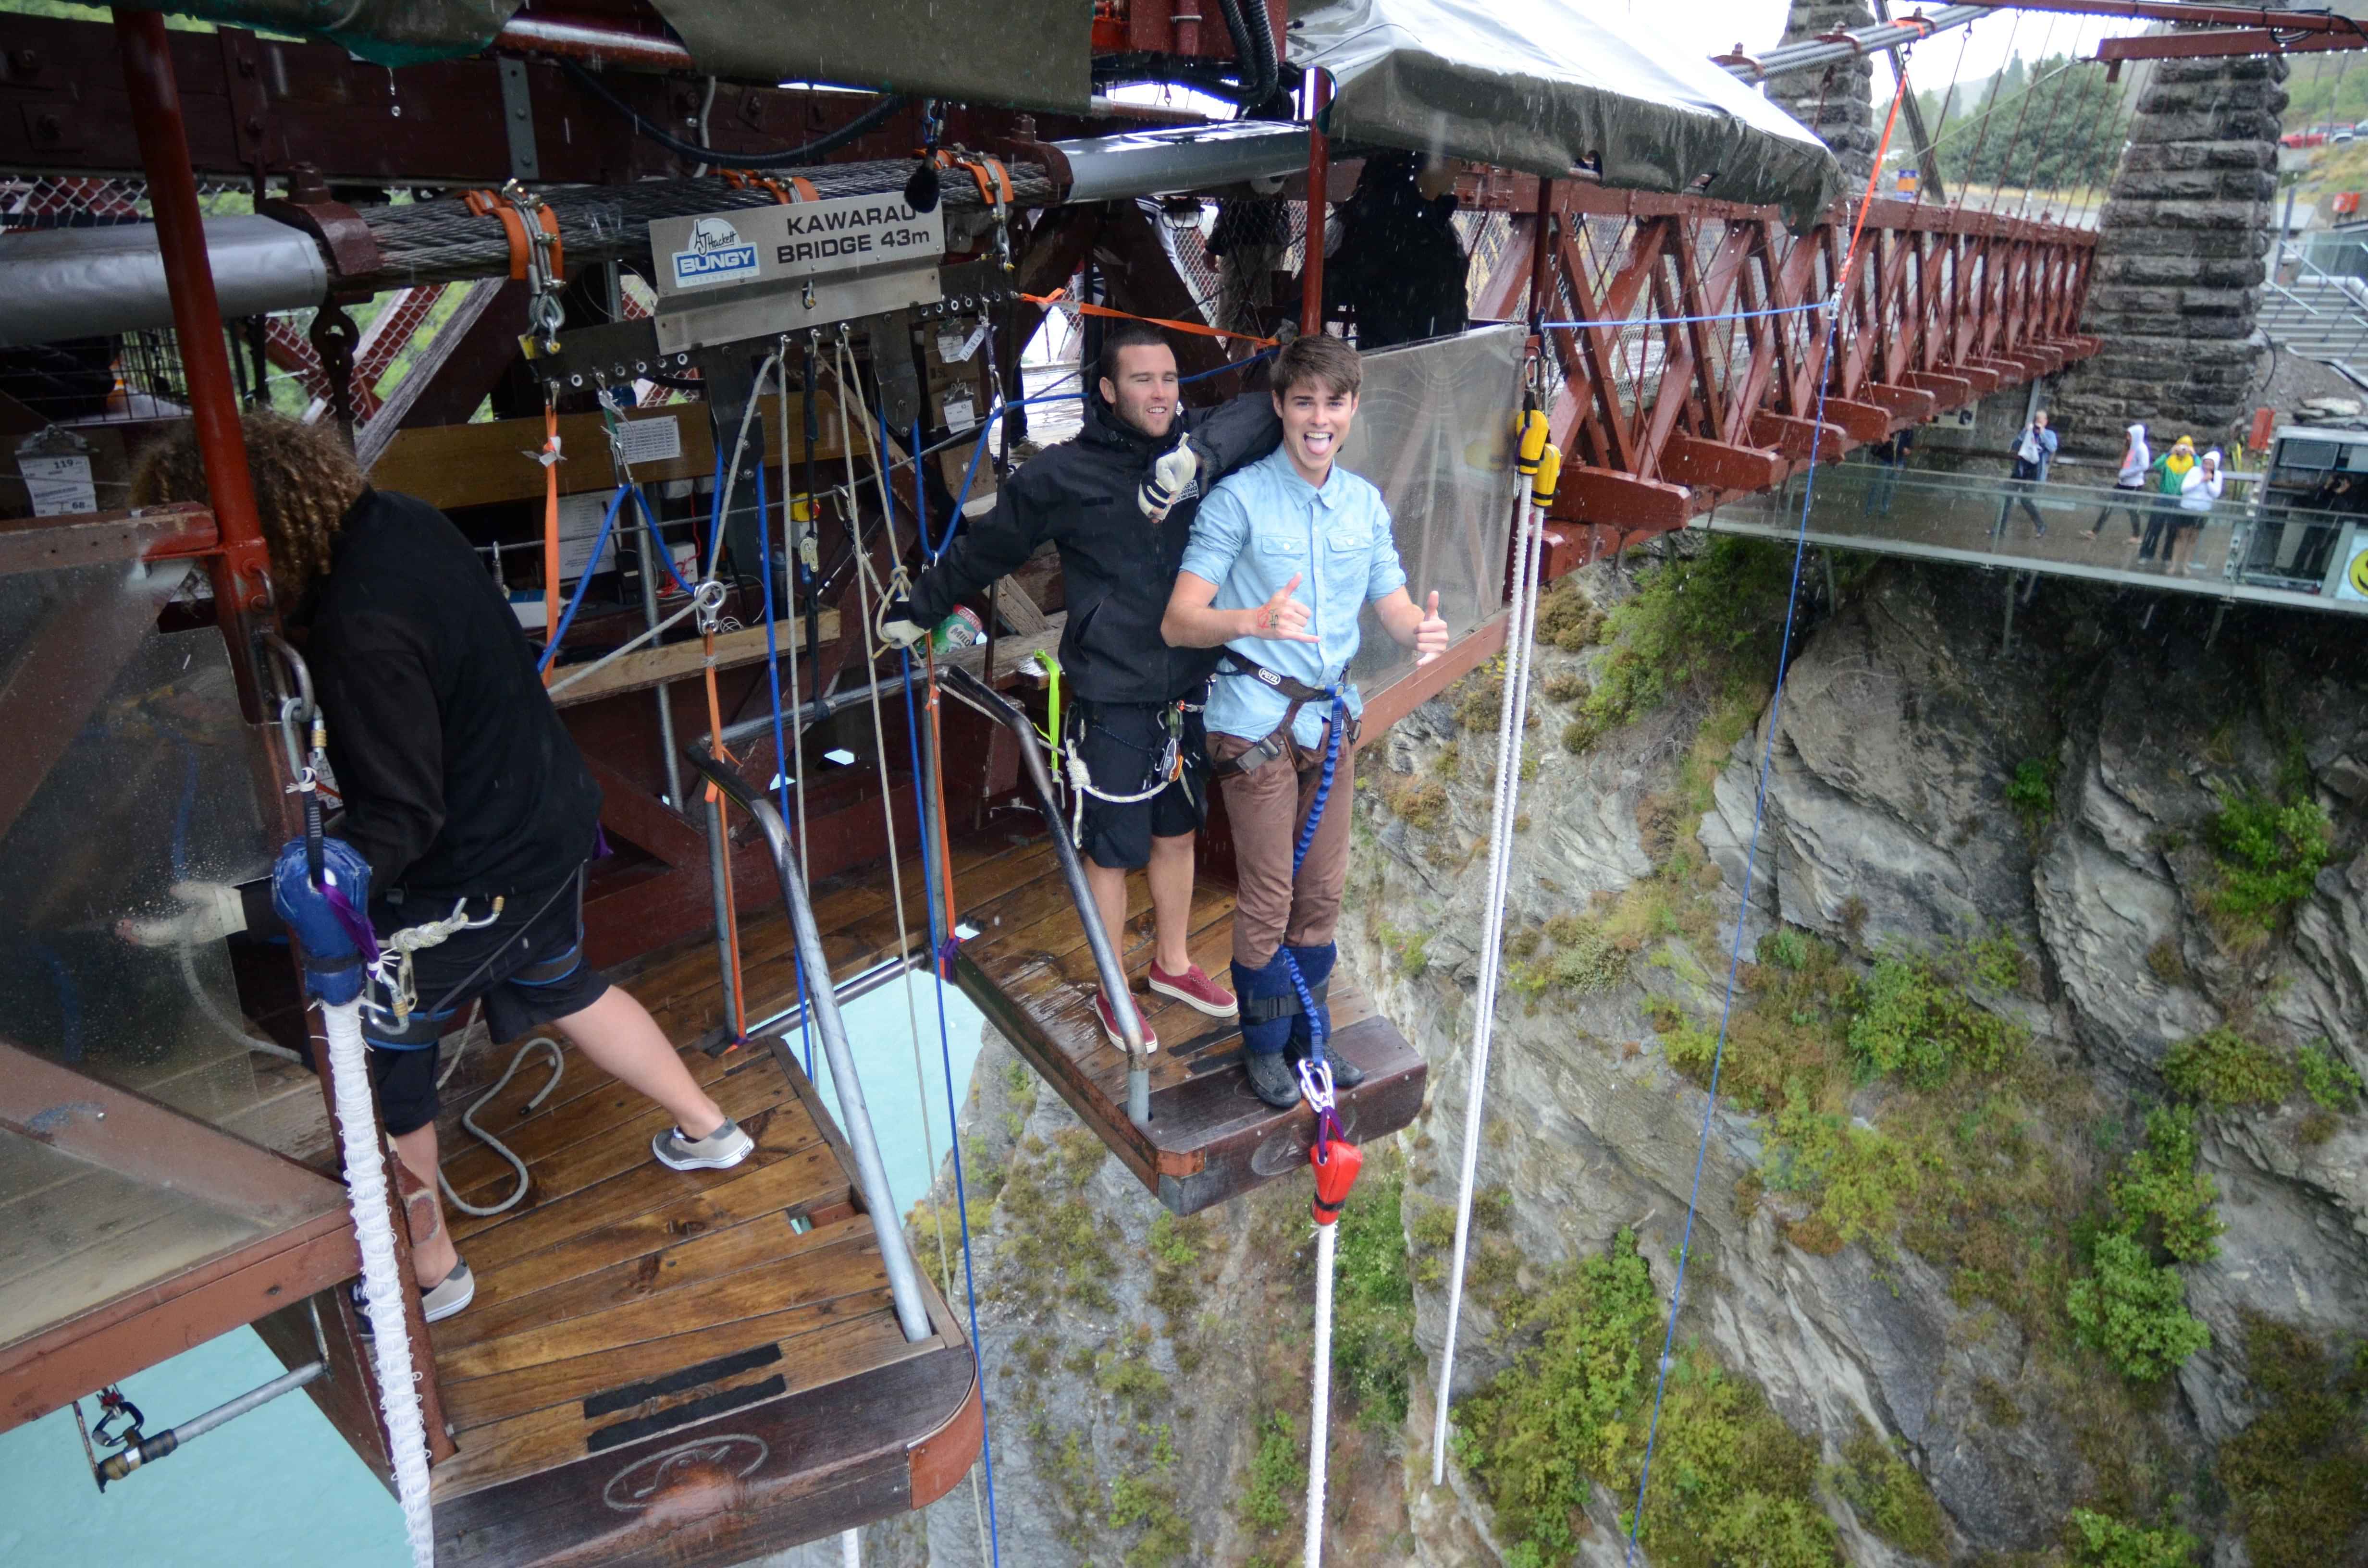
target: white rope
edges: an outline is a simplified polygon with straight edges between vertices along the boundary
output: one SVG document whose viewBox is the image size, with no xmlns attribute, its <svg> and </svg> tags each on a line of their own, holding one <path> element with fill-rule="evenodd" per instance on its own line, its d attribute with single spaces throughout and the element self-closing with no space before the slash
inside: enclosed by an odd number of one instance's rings
<svg viewBox="0 0 2368 1568">
<path fill-rule="evenodd" d="M 782 496 L 781 538 L 785 566 L 781 585 L 781 597 L 791 609 L 788 662 L 792 718 L 784 738 L 784 746 L 800 759 L 791 775 L 797 844 L 802 879 L 811 887 L 812 881 L 808 847 L 806 791 L 803 762 L 802 732 L 793 716 L 803 701 L 800 681 L 798 646 L 803 627 L 789 589 L 796 575 L 786 565 L 801 559 L 799 542 L 792 538 L 796 524 L 794 496 L 791 480 L 789 405 L 785 391 L 778 401 Z M 784 335 L 780 351 L 785 381 L 788 339 Z M 802 396 L 811 401 L 814 389 L 810 384 L 802 389 Z M 809 618 L 820 612 L 811 601 L 806 608 Z M 786 769 L 790 759 L 785 756 L 776 760 Z M 809 516 L 813 517 L 814 499 L 808 496 Z M 769 561 L 764 566 L 770 573 Z"/>
<path fill-rule="evenodd" d="M 861 1557 L 860 1530 L 849 1529 L 843 1532 L 840 1539 L 843 1568 L 860 1568 Z"/>
<path fill-rule="evenodd" d="M 1432 1483 L 1444 1484 L 1450 1402 L 1465 1270 L 1486 1085 L 1501 962 L 1505 903 L 1508 888 L 1512 827 L 1519 793 L 1529 680 L 1543 551 L 1543 517 L 1525 502 L 1520 567 L 1509 608 L 1492 820 L 1488 887 L 1483 904 L 1485 921 L 1471 1071 L 1469 1077 L 1456 1225 L 1450 1277 L 1448 1314 L 1436 1400 L 1432 1456 Z"/>
<path fill-rule="evenodd" d="M 537 1035 L 521 1043 L 503 1074 L 462 1113 L 461 1126 L 514 1169 L 518 1184 L 510 1195 L 491 1207 L 480 1207 L 462 1199 L 438 1165 L 438 1181 L 449 1204 L 472 1217 L 488 1217 L 507 1211 L 519 1203 L 529 1190 L 530 1179 L 527 1165 L 507 1144 L 476 1123 L 473 1117 L 503 1091 L 531 1053 L 540 1048 L 551 1052 L 552 1072 L 544 1085 L 526 1104 L 519 1114 L 523 1116 L 537 1108 L 556 1089 L 564 1074 L 564 1060 L 561 1046 L 548 1035 Z M 461 1048 L 455 1055 L 455 1066 L 466 1047 L 466 1030 Z"/>
<path fill-rule="evenodd" d="M 370 1093 L 359 1001 L 323 1006 L 332 1083 L 350 1207 L 360 1249 L 364 1309 L 372 1332 L 373 1357 L 398 1499 L 403 1510 L 415 1568 L 434 1568 L 436 1556 L 429 1489 L 427 1443 L 404 1312 L 404 1293 L 409 1287 L 397 1264 L 384 1155 Z"/>
<path fill-rule="evenodd" d="M 722 493 L 713 515 L 715 525 L 704 577 L 713 579 L 717 574 L 732 495 L 751 424 L 760 405 L 767 381 L 780 370 L 780 358 L 778 352 L 768 357 L 754 377 L 737 432 L 731 459 L 724 470 Z"/>
<path fill-rule="evenodd" d="M 1327 1461 L 1329 1387 L 1332 1354 L 1333 1291 L 1335 1267 L 1336 1224 L 1317 1223 L 1316 1287 L 1311 1429 L 1304 1536 L 1304 1568 L 1318 1568 L 1321 1563 Z"/>
<path fill-rule="evenodd" d="M 871 590 L 882 586 L 880 612 L 884 614 L 888 595 L 884 585 L 877 584 L 862 532 L 848 405 L 851 396 L 861 408 L 860 376 L 843 338 L 834 345 L 831 366 L 847 480 L 847 519 L 852 540 L 867 676 L 877 671 L 879 654 Z M 880 682 L 872 679 L 869 704 L 882 785 L 880 794 L 900 956 L 910 956 L 910 936 L 903 902 L 901 871 L 891 791 L 885 785 L 887 759 Z M 916 997 L 908 969 L 904 983 L 927 1167 L 933 1182 L 938 1172 L 928 1106 L 928 1083 Z M 884 456 L 866 417 L 866 442 L 881 476 L 881 495 L 891 561 L 896 556 L 893 505 L 885 484 Z M 986 1562 L 992 1555 L 977 1465 L 970 1471 L 980 1562 Z M 942 1294 L 950 1302 L 953 1297 L 951 1256 L 941 1212 L 931 1215 L 939 1256 Z M 932 951 L 928 960 L 934 966 L 938 956 Z"/>
</svg>

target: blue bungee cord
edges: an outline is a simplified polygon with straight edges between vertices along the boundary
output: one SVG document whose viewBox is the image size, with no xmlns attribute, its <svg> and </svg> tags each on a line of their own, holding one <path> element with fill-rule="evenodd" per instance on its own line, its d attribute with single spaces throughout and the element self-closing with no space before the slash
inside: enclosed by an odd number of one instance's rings
<svg viewBox="0 0 2368 1568">
<path fill-rule="evenodd" d="M 940 909 L 933 832 L 922 790 L 916 789 L 915 801 L 919 831 L 942 1063 L 947 1093 L 951 1154 L 954 1175 L 971 1341 L 975 1356 L 984 1354 L 978 1322 L 975 1275 L 946 1008 L 944 957 L 956 940 Z M 982 1414 L 982 1462 L 992 1562 L 999 1568 L 999 1530 L 993 1482 L 991 1426 L 983 1368 L 979 1382 Z M 960 499 L 948 523 L 945 541 L 933 548 L 929 541 L 924 476 L 917 460 L 913 465 L 916 525 L 924 552 L 932 564 L 950 543 L 960 520 Z M 898 650 L 912 764 L 916 782 L 922 774 L 910 653 Z M 965 498 L 986 443 L 984 425 L 962 493 Z M 916 421 L 914 452 L 919 453 L 918 425 Z M 881 418 L 883 444 L 887 426 L 883 409 Z"/>
<path fill-rule="evenodd" d="M 1760 834 L 1764 820 L 1774 742 L 1779 725 L 1805 553 L 1806 534 L 1821 442 L 1811 442 L 1782 643 L 1758 778 L 1752 826 L 1712 1071 L 1706 1094 L 1699 1143 L 1662 1350 L 1659 1358 L 1646 1445 L 1642 1458 L 1635 1506 L 1630 1517 L 1624 1562 L 1634 1562 L 1644 1515 L 1644 1506 L 1668 1378 L 1673 1363 L 1673 1346 L 1721 1071 L 1731 1022 Z M 1828 373 L 1820 380 L 1816 423 L 1823 426 L 1835 342 L 1841 312 L 1837 309 L 1828 319 L 1824 366 Z"/>
<path fill-rule="evenodd" d="M 1294 845 L 1292 880 L 1295 885 L 1325 810 L 1335 776 L 1343 734 L 1349 720 L 1345 690 L 1336 682 L 1330 689 L 1333 704 L 1325 755 L 1309 812 Z M 1313 994 L 1288 946 L 1279 947 L 1309 1026 L 1313 1054 L 1323 1054 L 1328 1037 L 1328 1024 L 1325 1015 L 1319 1014 Z M 1295 738 L 1287 737 L 1287 743 L 1295 744 Z"/>
</svg>

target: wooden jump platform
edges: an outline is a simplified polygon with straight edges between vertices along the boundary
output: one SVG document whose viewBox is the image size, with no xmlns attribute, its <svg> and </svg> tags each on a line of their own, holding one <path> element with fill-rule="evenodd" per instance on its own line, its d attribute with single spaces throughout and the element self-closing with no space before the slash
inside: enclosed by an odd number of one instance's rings
<svg viewBox="0 0 2368 1568">
<path fill-rule="evenodd" d="M 962 987 L 1082 1119 L 1170 1210 L 1184 1216 L 1307 1167 L 1315 1119 L 1304 1106 L 1279 1112 L 1257 1098 L 1241 1069 L 1240 1029 L 1148 990 L 1141 980 L 1152 956 L 1147 885 L 1131 878 L 1127 940 L 1121 957 L 1144 1017 L 1162 1043 L 1152 1060 L 1152 1126 L 1137 1129 L 1125 1115 L 1127 1058 L 1102 1032 L 1092 1006 L 1096 971 L 1048 839 L 1039 838 L 964 866 L 956 854 L 957 915 L 981 933 L 962 945 L 956 971 Z M 1330 984 L 1334 1050 L 1366 1071 L 1366 1082 L 1338 1096 L 1341 1129 L 1354 1142 L 1377 1138 L 1408 1125 L 1421 1108 L 1428 1068 L 1398 1030 L 1344 974 L 1337 970 Z M 1234 906 L 1233 889 L 1203 880 L 1196 889 L 1190 947 L 1194 961 L 1221 980 L 1228 971 Z"/>
</svg>

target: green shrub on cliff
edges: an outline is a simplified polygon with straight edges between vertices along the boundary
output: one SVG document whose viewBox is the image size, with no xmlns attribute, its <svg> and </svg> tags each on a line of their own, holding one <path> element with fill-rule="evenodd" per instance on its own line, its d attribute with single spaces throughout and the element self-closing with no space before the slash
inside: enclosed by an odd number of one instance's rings
<svg viewBox="0 0 2368 1568">
<path fill-rule="evenodd" d="M 1892 952 L 1878 960 L 1870 974 L 1851 988 L 1854 1014 L 1848 1035 L 1853 1065 L 1861 1083 L 1896 1074 L 1917 1088 L 1936 1089 L 1957 1072 L 1995 1073 L 2019 1056 L 2028 1038 L 2020 1026 L 1975 1004 L 1964 990 L 1964 981 L 1930 959 Z"/>
<path fill-rule="evenodd" d="M 2073 1562 L 2081 1568 L 2191 1568 L 2199 1543 L 2184 1530 L 2171 1525 L 2153 1529 L 2142 1528 L 2111 1517 L 2084 1509 L 2073 1510 L 2066 1530 Z"/>
<path fill-rule="evenodd" d="M 2368 1398 L 2368 1352 L 2330 1358 L 2320 1345 L 2292 1326 L 2258 1319 L 2249 1324 L 2245 1345 L 2246 1369 L 2267 1401 L 2261 1414 L 2221 1448 L 2216 1474 L 2228 1492 L 2255 1568 L 2321 1568 L 2340 1561 L 2368 1517 L 2368 1435 L 2360 1417 Z"/>
<path fill-rule="evenodd" d="M 2185 1310 L 2183 1282 L 2174 1268 L 2157 1264 L 2144 1243 L 2125 1231 L 2106 1231 L 2097 1238 L 2091 1255 L 2092 1275 L 2071 1282 L 2066 1308 L 2081 1339 L 2108 1354 L 2125 1376 L 2139 1381 L 2154 1381 L 2170 1373 L 2211 1340 L 2208 1329 Z"/>
<path fill-rule="evenodd" d="M 2224 794 L 2208 833 L 2218 859 L 2218 880 L 2203 901 L 2224 938 L 2233 946 L 2249 946 L 2265 937 L 2290 907 L 2307 896 L 2331 849 L 2329 823 L 2323 810 L 2303 790 L 2292 790 L 2284 801 L 2250 790 Z"/>
<path fill-rule="evenodd" d="M 1592 1486 L 1602 1483 L 1622 1509 L 1624 1528 L 1636 1494 L 1654 1393 L 1654 1366 L 1663 1322 L 1647 1267 L 1629 1233 L 1622 1233 L 1604 1255 L 1570 1265 L 1526 1316 L 1545 1325 L 1539 1342 L 1456 1411 L 1455 1453 L 1486 1490 L 1515 1568 L 1564 1563 L 1576 1551 Z M 1786 1426 L 1751 1381 L 1723 1369 L 1707 1351 L 1691 1346 L 1678 1353 L 1668 1381 L 1639 1539 L 1656 1562 L 1686 1568 L 1748 1562 L 1770 1568 L 1832 1568 L 1838 1562 L 1835 1531 L 1816 1503 L 1816 1448 Z"/>
<path fill-rule="evenodd" d="M 1948 1540 L 1946 1516 L 1923 1478 L 1884 1437 L 1861 1417 L 1857 1434 L 1842 1447 L 1843 1463 L 1833 1472 L 1837 1488 L 1851 1506 L 1861 1523 L 1881 1539 L 1913 1557 L 1934 1559 L 1945 1557 Z"/>
<path fill-rule="evenodd" d="M 1333 1348 L 1334 1375 L 1340 1390 L 1355 1403 L 1368 1425 L 1388 1429 L 1402 1426 L 1406 1418 L 1409 1380 L 1421 1360 L 1414 1337 L 1414 1301 L 1402 1212 L 1404 1162 L 1391 1151 L 1378 1152 L 1338 1221 Z"/>
<path fill-rule="evenodd" d="M 1694 555 L 1676 557 L 1641 577 L 1636 593 L 1609 612 L 1600 635 L 1611 650 L 1597 667 L 1595 687 L 1583 706 L 1584 721 L 1599 731 L 1639 717 L 1692 684 L 1749 665 L 1754 673 L 1772 666 L 1782 631 L 1791 573 L 1791 553 L 1763 542 L 1726 535 Z"/>
<path fill-rule="evenodd" d="M 2177 1042 L 2167 1054 L 2162 1068 L 2164 1079 L 2177 1093 L 2218 1109 L 2274 1107 L 2283 1101 L 2293 1087 L 2294 1071 L 2283 1055 L 2226 1025 Z"/>
<path fill-rule="evenodd" d="M 2214 1210 L 2218 1192 L 2212 1178 L 2198 1169 L 2199 1137 L 2192 1113 L 2158 1107 L 2147 1114 L 2145 1142 L 2129 1154 L 2123 1166 L 2109 1181 L 2108 1194 L 2123 1225 L 2142 1239 L 2155 1243 L 2177 1261 L 2198 1264 L 2216 1256 L 2216 1238 L 2225 1229 Z"/>
</svg>

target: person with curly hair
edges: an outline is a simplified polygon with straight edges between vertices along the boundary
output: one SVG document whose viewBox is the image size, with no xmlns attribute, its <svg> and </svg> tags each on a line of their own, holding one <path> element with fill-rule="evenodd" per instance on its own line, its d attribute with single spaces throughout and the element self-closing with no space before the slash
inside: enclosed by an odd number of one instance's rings
<svg viewBox="0 0 2368 1568">
<path fill-rule="evenodd" d="M 497 585 L 452 521 L 426 501 L 373 488 L 335 431 L 252 411 L 244 431 L 277 602 L 311 669 L 344 812 L 330 825 L 371 868 L 370 922 L 381 935 L 465 911 L 484 921 L 415 955 L 417 1006 L 403 1023 L 366 1004 L 362 1019 L 381 1118 L 404 1164 L 432 1193 L 437 1190 L 438 1043 L 481 1002 L 492 1038 L 504 1042 L 550 1025 L 599 1068 L 670 1110 L 675 1124 L 653 1139 L 655 1158 L 674 1169 L 727 1168 L 746 1158 L 755 1143 L 698 1085 L 646 1009 L 583 960 L 581 909 L 584 871 L 598 836 L 599 791 L 541 681 L 537 656 Z M 194 429 L 186 427 L 142 456 L 132 482 L 134 506 L 210 500 Z M 413 1243 L 430 1322 L 459 1312 L 473 1296 L 473 1280 L 438 1217 Z"/>
</svg>

